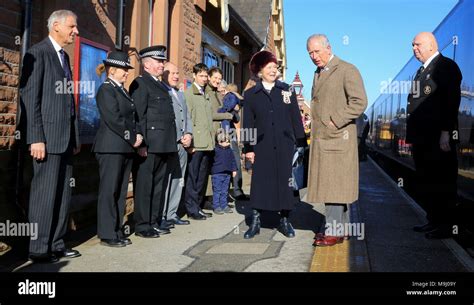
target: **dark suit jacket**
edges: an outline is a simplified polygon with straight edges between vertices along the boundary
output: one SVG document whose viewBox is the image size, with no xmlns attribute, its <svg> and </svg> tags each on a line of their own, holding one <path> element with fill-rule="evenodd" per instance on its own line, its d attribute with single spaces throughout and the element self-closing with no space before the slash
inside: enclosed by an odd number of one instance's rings
<svg viewBox="0 0 474 305">
<path fill-rule="evenodd" d="M 408 143 L 420 144 L 422 143 L 426 144 L 430 143 L 435 144 L 439 143 L 441 131 L 448 131 L 451 133 L 458 128 L 458 113 L 461 96 L 460 84 L 461 86 L 462 75 L 458 66 L 454 61 L 439 54 L 431 62 L 415 81 L 419 80 L 419 94 L 413 93 L 408 96 L 407 117 L 407 132 L 406 139 Z"/>
<path fill-rule="evenodd" d="M 142 132 L 137 127 L 138 117 L 135 108 L 134 100 L 123 90 L 108 78 L 100 87 L 97 93 L 96 100 L 100 115 L 100 125 L 91 151 L 103 153 L 132 153 L 136 150 L 132 147 L 136 141 L 137 134 Z"/>
<path fill-rule="evenodd" d="M 64 91 L 65 75 L 57 54 L 49 38 L 48 37 L 39 43 L 31 47 L 24 56 L 22 73 L 20 85 L 21 123 L 26 134 L 26 144 L 42 142 L 46 143 L 46 149 L 47 153 L 59 154 L 66 151 L 71 140 L 73 147 L 79 147 L 79 137 L 77 117 L 74 109 L 74 115 L 71 116 L 71 105 L 74 101 L 72 95 Z M 66 53 L 66 58 L 69 63 L 69 58 Z M 74 133 L 71 132 L 71 128 L 74 128 Z M 74 138 L 70 139 L 72 133 Z M 60 90 L 57 94 L 56 90 Z"/>
<path fill-rule="evenodd" d="M 137 77 L 130 86 L 130 92 L 136 105 L 140 128 L 143 133 L 145 143 L 150 153 L 160 153 L 177 152 L 176 129 L 175 117 L 172 100 L 167 89 L 160 81 L 156 81 L 149 73 L 145 72 L 142 76 Z"/>
</svg>

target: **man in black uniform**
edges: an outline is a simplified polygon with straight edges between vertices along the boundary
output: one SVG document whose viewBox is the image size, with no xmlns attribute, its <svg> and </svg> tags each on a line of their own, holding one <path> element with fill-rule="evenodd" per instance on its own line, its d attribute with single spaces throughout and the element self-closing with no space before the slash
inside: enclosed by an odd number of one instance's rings
<svg viewBox="0 0 474 305">
<path fill-rule="evenodd" d="M 134 80 L 130 87 L 130 92 L 136 104 L 140 127 L 143 133 L 144 141 L 138 152 L 141 157 L 136 165 L 137 169 L 136 178 L 134 185 L 135 198 L 134 217 L 136 223 L 135 234 L 140 237 L 151 238 L 157 237 L 161 234 L 168 234 L 172 225 L 162 220 L 163 207 L 168 174 L 167 164 L 177 153 L 175 117 L 172 101 L 167 89 L 159 79 L 163 76 L 166 47 L 159 45 L 145 48 L 139 52 L 142 64 L 145 72 Z"/>
<path fill-rule="evenodd" d="M 427 213 L 428 224 L 413 227 L 416 232 L 425 232 L 426 238 L 446 238 L 451 236 L 455 231 L 454 211 L 457 197 L 457 167 L 456 144 L 458 137 L 458 113 L 460 102 L 460 87 L 462 76 L 458 65 L 452 60 L 439 53 L 436 39 L 432 33 L 422 32 L 415 37 L 412 44 L 415 57 L 423 64 L 418 70 L 414 79 L 414 85 L 411 93 L 408 97 L 407 142 L 413 144 L 413 156 L 415 163 L 418 187 L 423 205 Z"/>
</svg>

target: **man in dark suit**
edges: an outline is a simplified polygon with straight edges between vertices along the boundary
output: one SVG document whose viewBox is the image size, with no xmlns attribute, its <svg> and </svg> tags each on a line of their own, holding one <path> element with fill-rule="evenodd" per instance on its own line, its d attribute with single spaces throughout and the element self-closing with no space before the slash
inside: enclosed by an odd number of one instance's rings
<svg viewBox="0 0 474 305">
<path fill-rule="evenodd" d="M 168 234 L 174 225 L 162 220 L 165 195 L 169 171 L 168 164 L 178 150 L 176 143 L 176 125 L 172 100 L 167 89 L 160 79 L 163 75 L 166 47 L 159 45 L 145 48 L 139 52 L 142 64 L 145 72 L 134 80 L 130 86 L 130 92 L 135 102 L 140 126 L 144 137 L 144 143 L 138 152 L 141 157 L 137 165 L 136 181 L 134 181 L 135 203 L 134 209 L 135 233 L 139 237 L 150 238 L 159 237 L 159 234 Z"/>
<path fill-rule="evenodd" d="M 30 153 L 33 158 L 33 176 L 31 187 L 28 213 L 30 222 L 38 224 L 38 239 L 30 241 L 30 258 L 35 262 L 55 262 L 60 257 L 76 257 L 81 255 L 77 250 L 67 249 L 63 240 L 67 227 L 68 211 L 71 197 L 72 155 L 78 153 L 80 148 L 77 119 L 73 97 L 68 91 L 64 84 L 70 85 L 71 77 L 69 58 L 63 47 L 72 43 L 78 33 L 76 16 L 72 11 L 60 10 L 52 13 L 48 20 L 49 37 L 30 48 L 24 56 L 22 73 L 20 85 L 20 101 L 22 109 L 22 124 L 26 124 L 26 144 L 29 145 Z"/>
<path fill-rule="evenodd" d="M 461 96 L 460 91 L 462 75 L 458 66 L 455 62 L 439 53 L 437 42 L 433 34 L 428 32 L 422 32 L 415 37 L 412 44 L 415 57 L 423 64 L 418 70 L 414 78 L 412 91 L 408 97 L 408 112 L 406 142 L 412 143 L 418 186 L 417 190 L 420 192 L 422 204 L 427 212 L 428 223 L 413 227 L 416 232 L 425 232 L 426 238 L 445 238 L 450 237 L 455 229 L 454 211 L 457 197 L 457 167 L 456 144 L 458 137 L 458 123 L 457 119 Z"/>
</svg>

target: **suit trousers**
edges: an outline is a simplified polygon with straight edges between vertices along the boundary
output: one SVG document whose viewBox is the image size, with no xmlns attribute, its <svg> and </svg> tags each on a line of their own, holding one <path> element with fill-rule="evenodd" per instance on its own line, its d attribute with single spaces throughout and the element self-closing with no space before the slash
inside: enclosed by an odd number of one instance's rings
<svg viewBox="0 0 474 305">
<path fill-rule="evenodd" d="M 204 193 L 204 187 L 208 179 L 209 169 L 209 165 L 212 151 L 195 151 L 194 153 L 188 156 L 188 169 L 186 178 L 185 193 L 185 205 L 188 215 L 197 215 L 200 209 L 200 205 L 203 201 Z"/>
<path fill-rule="evenodd" d="M 173 153 L 148 153 L 147 158 L 138 158 L 139 162 L 136 177 L 136 181 L 134 185 L 135 193 L 135 205 L 134 210 L 135 232 L 141 232 L 146 231 L 158 226 L 163 214 L 163 207 L 165 198 L 165 194 L 168 178 L 168 161 L 173 157 Z"/>
<path fill-rule="evenodd" d="M 166 190 L 165 200 L 166 204 L 165 204 L 163 216 L 168 220 L 176 219 L 178 217 L 177 212 L 180 205 L 183 193 L 185 178 L 186 166 L 187 168 L 188 153 L 180 143 L 178 146 L 178 151 L 170 160 L 169 164 L 170 168 L 170 172 L 168 180 L 168 184 Z"/>
<path fill-rule="evenodd" d="M 98 219 L 97 226 L 97 234 L 100 239 L 115 239 L 123 237 L 122 227 L 123 225 L 123 219 L 125 212 L 125 207 L 130 175 L 133 159 L 133 154 L 128 154 L 116 153 L 112 154 L 106 153 L 96 153 L 96 158 L 99 163 L 99 169 L 100 179 L 97 210 Z"/>
<path fill-rule="evenodd" d="M 38 224 L 37 240 L 31 239 L 29 249 L 30 254 L 43 254 L 64 249 L 65 245 L 63 238 L 67 231 L 68 215 L 72 191 L 72 186 L 71 181 L 73 168 L 72 163 L 72 146 L 70 145 L 66 152 L 61 154 L 46 154 L 46 158 L 42 161 L 33 160 L 33 177 L 31 185 L 28 213 L 30 223 Z"/>
<path fill-rule="evenodd" d="M 340 223 L 344 228 L 346 223 L 349 223 L 350 216 L 349 213 L 349 206 L 346 204 L 335 204 L 329 203 L 324 205 L 326 210 L 325 215 L 325 235 L 334 236 L 345 236 L 345 231 L 342 235 L 337 231 L 337 227 Z"/>
<path fill-rule="evenodd" d="M 416 172 L 416 182 L 417 192 L 420 196 L 421 204 L 427 213 L 427 220 L 437 225 L 449 227 L 454 224 L 455 208 L 457 201 L 457 172 L 458 166 L 455 145 L 451 145 L 451 151 L 447 152 L 441 151 L 438 143 L 432 143 L 432 145 L 422 144 L 413 144 L 413 157 L 415 162 Z"/>
<path fill-rule="evenodd" d="M 233 152 L 237 167 L 237 174 L 236 176 L 232 178 L 233 192 L 234 194 L 242 192 L 242 174 L 241 163 L 241 159 L 240 155 L 241 155 L 237 141 L 232 141 L 231 144 L 231 148 Z"/>
</svg>

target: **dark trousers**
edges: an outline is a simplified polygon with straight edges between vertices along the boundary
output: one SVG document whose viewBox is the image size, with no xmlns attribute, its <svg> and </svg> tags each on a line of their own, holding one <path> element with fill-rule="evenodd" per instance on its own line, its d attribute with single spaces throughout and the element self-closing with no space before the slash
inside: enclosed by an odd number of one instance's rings
<svg viewBox="0 0 474 305">
<path fill-rule="evenodd" d="M 227 173 L 219 173 L 211 175 L 213 194 L 213 209 L 221 208 L 222 209 L 226 208 L 228 204 L 227 200 L 230 182 L 231 174 Z"/>
<path fill-rule="evenodd" d="M 237 174 L 236 176 L 232 178 L 233 192 L 235 196 L 236 194 L 237 193 L 241 193 L 242 191 L 242 174 L 241 163 L 241 159 L 240 155 L 241 155 L 238 144 L 238 142 L 232 140 L 231 144 L 231 148 L 233 152 L 237 167 Z"/>
<path fill-rule="evenodd" d="M 100 179 L 97 210 L 98 219 L 97 226 L 97 234 L 100 239 L 115 239 L 123 237 L 122 228 L 125 209 L 126 198 L 133 159 L 133 154 L 117 154 L 96 153 L 96 158 L 99 163 L 99 169 Z"/>
<path fill-rule="evenodd" d="M 37 240 L 31 239 L 29 250 L 30 254 L 44 254 L 53 251 L 61 250 L 65 248 L 63 238 L 67 231 L 68 215 L 73 184 L 71 180 L 72 176 L 72 146 L 64 154 L 47 154 L 45 160 L 41 161 L 33 160 L 33 178 L 31 184 L 28 212 L 29 222 L 38 225 Z"/>
<path fill-rule="evenodd" d="M 451 151 L 447 152 L 442 152 L 437 143 L 431 145 L 423 144 L 413 144 L 413 157 L 415 162 L 417 190 L 422 204 L 427 214 L 428 221 L 440 226 L 451 227 L 454 223 L 454 212 L 457 200 L 457 158 L 455 145 L 451 145 Z"/>
<path fill-rule="evenodd" d="M 186 208 L 188 215 L 197 215 L 200 209 L 200 205 L 203 201 L 203 195 L 204 187 L 208 179 L 209 165 L 211 155 L 212 151 L 197 151 L 190 155 L 189 154 L 188 163 L 188 169 L 186 179 L 185 191 L 185 195 L 184 199 Z"/>
<path fill-rule="evenodd" d="M 167 165 L 168 159 L 172 157 L 174 153 L 148 153 L 147 158 L 139 158 L 136 176 L 136 182 L 134 183 L 135 203 L 134 210 L 135 232 L 141 232 L 149 230 L 159 225 L 162 218 L 166 187 L 167 187 L 168 175 L 169 170 Z"/>
</svg>

